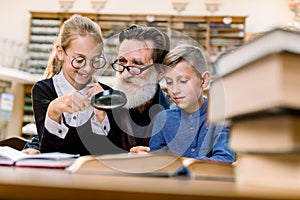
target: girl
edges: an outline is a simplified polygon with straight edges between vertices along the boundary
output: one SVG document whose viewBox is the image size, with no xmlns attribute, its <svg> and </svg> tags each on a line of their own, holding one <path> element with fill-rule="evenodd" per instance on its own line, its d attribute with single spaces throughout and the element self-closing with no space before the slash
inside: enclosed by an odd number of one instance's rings
<svg viewBox="0 0 300 200">
<path fill-rule="evenodd" d="M 153 125 L 152 136 L 150 140 L 149 147 L 133 147 L 130 151 L 135 153 L 152 151 L 165 150 L 177 153 L 184 157 L 188 157 L 197 159 L 221 161 L 231 163 L 234 161 L 235 155 L 233 151 L 229 149 L 228 144 L 229 131 L 228 127 L 222 126 L 214 126 L 207 123 L 207 107 L 208 99 L 204 96 L 203 92 L 209 85 L 211 75 L 207 68 L 207 62 L 204 52 L 201 48 L 189 45 L 181 45 L 176 47 L 168 53 L 164 60 L 163 64 L 169 68 L 166 70 L 165 77 L 168 93 L 178 107 L 160 112 L 157 116 Z"/>
<path fill-rule="evenodd" d="M 111 88 L 103 84 L 97 82 L 95 76 L 97 70 L 102 68 L 106 65 L 106 60 L 103 54 L 103 39 L 101 33 L 100 27 L 89 18 L 74 14 L 71 18 L 65 21 L 60 30 L 57 40 L 54 45 L 53 52 L 49 59 L 45 74 L 46 78 L 36 83 L 32 88 L 34 114 L 38 132 L 38 141 L 41 152 L 53 152 L 53 151 L 84 155 L 94 153 L 111 153 L 111 146 L 106 136 L 111 127 L 106 112 L 95 109 L 90 105 L 89 99 L 97 93 Z M 31 148 L 23 151 L 30 153 Z"/>
</svg>

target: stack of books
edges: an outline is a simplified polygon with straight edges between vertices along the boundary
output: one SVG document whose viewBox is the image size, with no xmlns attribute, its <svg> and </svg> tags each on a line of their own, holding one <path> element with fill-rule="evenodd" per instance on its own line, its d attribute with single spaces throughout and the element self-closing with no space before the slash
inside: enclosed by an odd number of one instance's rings
<svg viewBox="0 0 300 200">
<path fill-rule="evenodd" d="M 235 178 L 237 183 L 243 185 L 255 185 L 272 187 L 282 189 L 300 190 L 300 94 L 299 90 L 300 86 L 300 33 L 282 28 L 277 28 L 263 34 L 231 52 L 228 52 L 220 56 L 216 61 L 216 67 L 217 77 L 212 83 L 210 91 L 210 102 L 208 110 L 208 120 L 212 123 L 220 123 L 229 122 L 231 128 L 229 144 L 232 149 L 237 152 L 238 156 L 235 169 Z"/>
</svg>

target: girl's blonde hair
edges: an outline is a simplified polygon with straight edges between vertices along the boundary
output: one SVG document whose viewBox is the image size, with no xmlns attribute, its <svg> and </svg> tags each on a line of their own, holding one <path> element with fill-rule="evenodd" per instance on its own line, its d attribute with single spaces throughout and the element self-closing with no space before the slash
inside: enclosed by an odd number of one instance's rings
<svg viewBox="0 0 300 200">
<path fill-rule="evenodd" d="M 59 73 L 61 70 L 63 63 L 63 61 L 59 60 L 56 54 L 56 45 L 60 45 L 62 48 L 67 49 L 69 46 L 71 41 L 79 37 L 83 37 L 88 35 L 92 37 L 93 38 L 95 42 L 99 43 L 100 47 L 103 52 L 103 47 L 104 45 L 101 30 L 98 24 L 94 22 L 90 19 L 77 14 L 71 16 L 68 20 L 64 21 L 64 22 L 60 29 L 57 39 L 54 43 L 54 46 L 51 54 L 49 58 L 47 66 L 44 73 L 44 77 L 46 78 L 50 78 Z"/>
<path fill-rule="evenodd" d="M 163 64 L 166 69 L 171 67 L 171 68 L 183 60 L 187 61 L 188 62 L 193 66 L 198 76 L 202 76 L 201 75 L 203 72 L 208 71 L 208 66 L 206 54 L 204 49 L 203 48 L 187 44 L 183 44 L 177 46 L 168 53 L 165 58 L 163 62 Z"/>
</svg>

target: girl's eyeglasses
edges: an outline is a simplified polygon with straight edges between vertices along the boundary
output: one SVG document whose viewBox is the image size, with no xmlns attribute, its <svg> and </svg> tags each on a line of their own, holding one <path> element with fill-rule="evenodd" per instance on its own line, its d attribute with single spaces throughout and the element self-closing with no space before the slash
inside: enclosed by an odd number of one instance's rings
<svg viewBox="0 0 300 200">
<path fill-rule="evenodd" d="M 78 69 L 85 66 L 87 62 L 87 60 L 86 58 L 82 56 L 78 56 L 74 58 L 71 59 L 64 48 L 63 49 L 65 53 L 69 59 L 73 68 Z M 98 69 L 103 68 L 106 64 L 106 59 L 104 55 L 99 55 L 90 60 L 90 64 L 93 68 Z"/>
</svg>

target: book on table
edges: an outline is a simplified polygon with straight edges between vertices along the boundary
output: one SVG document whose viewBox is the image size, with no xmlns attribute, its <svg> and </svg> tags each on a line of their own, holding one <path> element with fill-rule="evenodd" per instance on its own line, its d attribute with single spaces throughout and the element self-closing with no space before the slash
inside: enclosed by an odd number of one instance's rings
<svg viewBox="0 0 300 200">
<path fill-rule="evenodd" d="M 51 168 L 65 168 L 69 166 L 79 155 L 55 152 L 47 153 L 36 154 L 30 155 L 23 153 L 20 151 L 7 146 L 1 146 L 0 149 L 0 165 L 12 166 L 23 167 L 30 167 Z"/>
<path fill-rule="evenodd" d="M 129 153 L 113 154 L 96 156 L 91 155 L 78 157 L 75 162 L 70 165 L 66 170 L 72 173 L 108 174 L 119 175 L 163 176 L 169 177 L 178 176 L 184 176 L 196 179 L 211 179 L 226 180 L 230 181 L 234 180 L 234 165 L 226 163 L 208 160 L 198 160 L 191 158 L 180 157 L 179 155 L 168 152 L 152 152 L 154 153 L 133 154 Z"/>
<path fill-rule="evenodd" d="M 300 156 L 299 152 L 289 153 L 240 153 L 235 168 L 235 177 L 237 186 L 250 185 L 254 186 L 265 187 L 276 189 L 287 190 L 300 191 Z"/>
<path fill-rule="evenodd" d="M 230 120 L 243 115 L 255 114 L 264 112 L 275 113 L 283 109 L 288 109 L 300 110 L 300 92 L 299 94 L 300 81 L 299 77 L 300 71 L 299 62 L 300 64 L 300 32 L 278 29 L 274 29 L 236 49 L 228 52 L 220 56 L 216 61 L 215 70 L 217 75 L 210 88 L 210 102 L 208 109 L 208 120 L 212 123 L 224 122 L 224 120 Z"/>
<path fill-rule="evenodd" d="M 0 146 L 9 146 L 13 148 L 18 150 L 22 150 L 24 147 L 29 141 L 29 140 L 22 137 L 16 136 L 12 136 L 14 137 L 11 137 L 4 139 L 0 141 Z"/>
<path fill-rule="evenodd" d="M 234 121 L 231 126 L 229 144 L 232 149 L 237 152 L 256 152 L 265 153 L 269 152 L 278 153 L 286 153 L 298 151 L 300 152 L 300 116 L 295 114 L 281 114 L 277 115 L 267 115 L 269 116 L 259 115 L 252 118 L 246 118 Z"/>
</svg>

